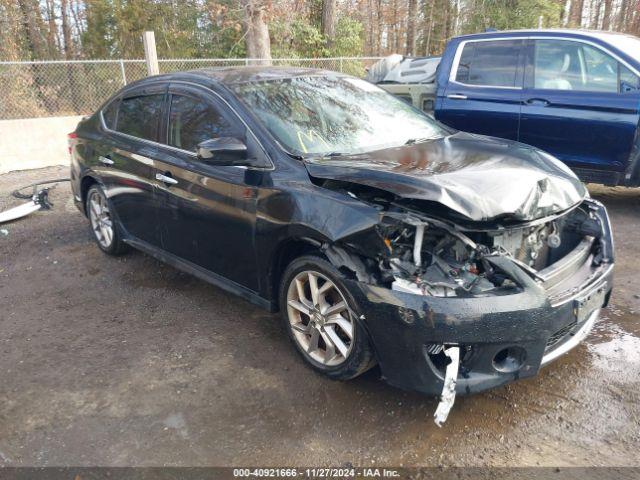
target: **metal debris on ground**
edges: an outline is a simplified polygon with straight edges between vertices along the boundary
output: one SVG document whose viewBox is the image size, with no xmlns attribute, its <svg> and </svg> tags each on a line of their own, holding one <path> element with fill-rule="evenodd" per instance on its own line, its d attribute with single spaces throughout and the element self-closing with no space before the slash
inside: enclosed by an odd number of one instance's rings
<svg viewBox="0 0 640 480">
<path fill-rule="evenodd" d="M 48 198 L 48 194 L 51 189 L 55 188 L 56 184 L 62 182 L 69 181 L 69 178 L 62 178 L 60 179 L 47 180 L 27 185 L 16 190 L 12 194 L 14 197 L 22 199 L 29 199 L 30 201 L 21 205 L 9 209 L 0 213 L 0 224 L 13 221 L 27 216 L 39 210 L 49 210 L 53 205 Z M 28 188 L 32 188 L 32 194 L 26 194 L 21 192 Z M 44 188 L 39 188 L 43 185 L 49 184 L 54 184 L 53 186 Z M 3 230 L 3 235 L 8 235 L 8 230 L 5 234 Z"/>
</svg>

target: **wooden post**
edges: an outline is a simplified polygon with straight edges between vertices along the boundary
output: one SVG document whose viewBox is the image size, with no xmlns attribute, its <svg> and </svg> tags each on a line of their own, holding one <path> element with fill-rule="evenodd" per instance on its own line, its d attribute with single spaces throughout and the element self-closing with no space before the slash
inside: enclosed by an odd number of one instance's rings
<svg viewBox="0 0 640 480">
<path fill-rule="evenodd" d="M 143 41 L 145 54 L 145 58 L 148 71 L 148 76 L 157 75 L 159 74 L 159 69 L 156 49 L 155 36 L 153 31 L 146 31 L 143 35 Z"/>
<path fill-rule="evenodd" d="M 123 84 L 123 86 L 126 86 L 127 84 L 126 73 L 123 59 L 120 59 L 120 67 Z"/>
</svg>

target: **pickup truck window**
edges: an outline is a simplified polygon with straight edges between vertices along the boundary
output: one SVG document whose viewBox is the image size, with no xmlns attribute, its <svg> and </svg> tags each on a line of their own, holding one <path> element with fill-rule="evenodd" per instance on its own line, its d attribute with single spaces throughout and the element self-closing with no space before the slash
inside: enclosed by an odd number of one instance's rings
<svg viewBox="0 0 640 480">
<path fill-rule="evenodd" d="M 500 40 L 496 41 L 471 42 L 464 45 L 456 71 L 456 81 L 468 85 L 504 87 L 516 87 L 517 70 L 522 42 L 518 40 Z"/>
<path fill-rule="evenodd" d="M 634 92 L 640 90 L 640 78 L 632 72 L 626 67 L 620 64 L 620 92 L 623 93 Z"/>
<path fill-rule="evenodd" d="M 617 93 L 621 91 L 629 91 L 638 85 L 637 77 L 624 66 L 611 56 L 598 48 L 583 43 L 567 40 L 536 40 L 535 45 L 534 76 L 535 88 L 542 89 L 586 91 Z"/>
</svg>

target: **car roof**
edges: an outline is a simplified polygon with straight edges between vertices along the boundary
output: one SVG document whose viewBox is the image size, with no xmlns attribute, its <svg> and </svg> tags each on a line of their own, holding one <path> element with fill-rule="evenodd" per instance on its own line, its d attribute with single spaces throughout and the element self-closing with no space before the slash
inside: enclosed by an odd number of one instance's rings
<svg viewBox="0 0 640 480">
<path fill-rule="evenodd" d="M 213 67 L 172 73 L 147 77 L 135 83 L 139 85 L 143 84 L 147 82 L 181 80 L 199 81 L 201 83 L 217 83 L 225 85 L 231 85 L 243 83 L 264 81 L 289 79 L 298 77 L 319 76 L 344 76 L 341 73 L 319 69 L 292 67 L 260 66 L 236 66 L 232 67 Z"/>
<path fill-rule="evenodd" d="M 583 29 L 524 29 L 520 30 L 497 30 L 458 36 L 459 39 L 490 37 L 500 37 L 504 35 L 505 37 L 517 35 L 542 35 L 547 34 L 557 36 L 567 35 L 576 36 L 589 37 L 604 40 L 617 36 L 632 36 L 624 33 Z"/>
</svg>

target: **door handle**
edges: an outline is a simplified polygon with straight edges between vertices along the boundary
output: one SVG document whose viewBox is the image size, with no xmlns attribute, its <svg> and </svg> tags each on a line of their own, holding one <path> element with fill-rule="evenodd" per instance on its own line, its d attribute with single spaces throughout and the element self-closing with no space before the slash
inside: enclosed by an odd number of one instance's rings
<svg viewBox="0 0 640 480">
<path fill-rule="evenodd" d="M 170 174 L 169 172 L 166 172 L 166 174 L 158 173 L 157 172 L 155 176 L 156 180 L 160 181 L 167 185 L 173 185 L 178 184 L 178 180 L 174 179 Z"/>
<path fill-rule="evenodd" d="M 100 156 L 98 157 L 98 161 L 103 164 L 109 166 L 114 164 L 115 163 L 108 155 L 106 156 Z"/>
<path fill-rule="evenodd" d="M 525 105 L 537 106 L 547 107 L 550 103 L 548 100 L 540 98 L 530 98 L 525 101 Z"/>
<path fill-rule="evenodd" d="M 466 100 L 467 98 L 467 96 L 466 95 L 458 94 L 450 94 L 446 96 L 448 97 L 446 98 L 457 100 Z"/>
</svg>

